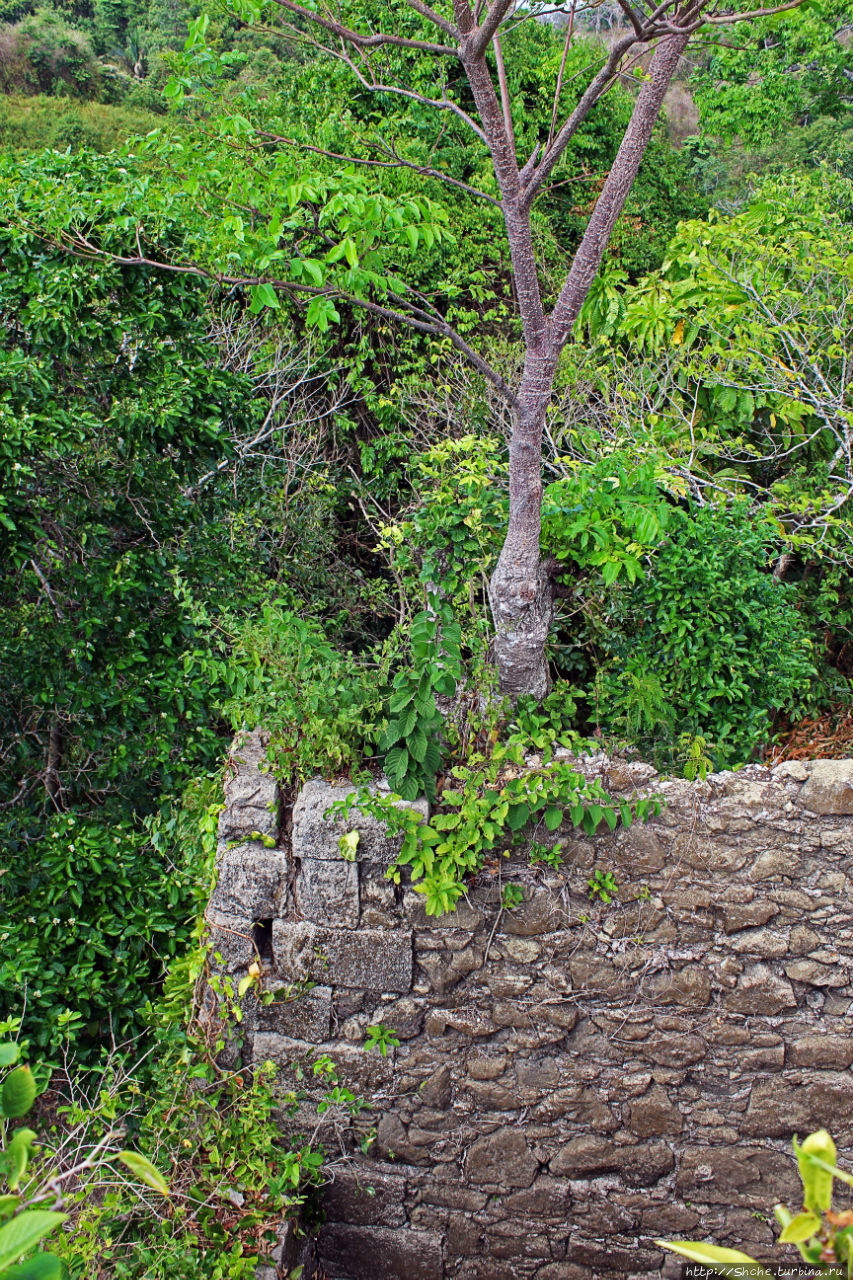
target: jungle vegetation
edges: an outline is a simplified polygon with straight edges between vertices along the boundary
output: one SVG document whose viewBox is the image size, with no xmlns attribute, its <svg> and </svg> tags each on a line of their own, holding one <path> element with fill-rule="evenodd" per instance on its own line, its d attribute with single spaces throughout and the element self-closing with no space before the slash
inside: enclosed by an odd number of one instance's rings
<svg viewBox="0 0 853 1280">
<path fill-rule="evenodd" d="M 237 1278 L 252 1275 L 265 1229 L 289 1199 L 308 1196 L 323 1157 L 275 1145 L 272 1083 L 262 1075 L 244 1087 L 219 1077 L 191 1012 L 194 986 L 205 965 L 202 909 L 210 887 L 222 759 L 235 729 L 262 723 L 272 731 L 274 765 L 289 784 L 318 772 L 362 782 L 383 768 L 404 799 L 425 792 L 477 818 L 496 751 L 628 750 L 686 776 L 768 758 L 780 736 L 807 718 L 840 725 L 849 714 L 853 651 L 853 407 L 850 400 L 853 161 L 849 0 L 809 0 L 788 11 L 726 22 L 724 10 L 682 9 L 683 32 L 632 29 L 621 6 L 570 6 L 547 22 L 496 4 L 504 27 L 461 63 L 439 50 L 452 36 L 407 4 L 348 3 L 348 32 L 394 31 L 366 69 L 350 36 L 328 48 L 293 5 L 172 0 L 5 1 L 0 7 L 0 898 L 1 1036 L 17 1039 L 38 1080 L 68 1107 L 57 1131 L 94 1141 L 121 1115 L 139 1150 L 165 1170 L 188 1136 L 203 1155 L 186 1157 L 179 1174 L 200 1204 L 225 1175 L 209 1152 L 229 1153 L 230 1186 L 261 1188 L 230 1235 L 203 1213 L 164 1219 L 120 1183 L 75 1209 L 75 1245 L 56 1245 L 73 1277 Z M 494 627 L 507 599 L 505 539 L 520 511 L 538 650 L 520 681 L 508 678 Z M 538 446 L 518 487 L 519 395 L 541 345 L 537 316 L 553 316 L 580 260 L 589 277 L 570 297 L 530 405 Z M 448 909 L 471 868 L 471 841 L 457 837 L 437 864 L 415 863 L 432 911 Z M 635 179 L 611 201 L 607 178 L 639 119 L 645 131 Z M 507 191 L 533 156 L 526 180 L 548 158 L 522 220 Z M 512 144 L 519 162 L 506 179 L 492 159 Z M 673 53 L 662 82 L 646 45 Z M 637 113 L 654 89 L 662 113 Z M 519 791 L 513 823 L 534 810 Z"/>
</svg>

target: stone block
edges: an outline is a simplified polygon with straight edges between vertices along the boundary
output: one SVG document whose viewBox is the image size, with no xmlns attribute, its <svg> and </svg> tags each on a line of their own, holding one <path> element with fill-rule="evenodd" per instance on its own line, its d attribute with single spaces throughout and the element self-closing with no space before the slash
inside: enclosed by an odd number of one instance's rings
<svg viewBox="0 0 853 1280">
<path fill-rule="evenodd" d="M 810 775 L 799 794 L 798 801 L 800 805 L 814 814 L 823 815 L 853 815 L 853 758 L 842 760 L 818 760 L 813 763 Z"/>
<path fill-rule="evenodd" d="M 845 987 L 849 980 L 849 971 L 846 966 L 838 964 L 826 964 L 810 959 L 799 959 L 789 962 L 784 966 L 786 974 L 791 980 L 805 983 L 812 986 L 821 987 Z"/>
<path fill-rule="evenodd" d="M 723 927 L 726 934 L 765 925 L 779 913 L 779 907 L 773 903 L 764 901 L 726 904 L 722 906 Z"/>
<path fill-rule="evenodd" d="M 705 970 L 697 966 L 688 966 L 683 969 L 658 975 L 651 981 L 651 997 L 655 1003 L 663 1005 L 674 1005 L 694 1009 L 704 1008 L 710 1002 L 711 994 L 710 977 Z"/>
<path fill-rule="evenodd" d="M 804 1135 L 820 1127 L 826 1127 L 841 1144 L 849 1141 L 853 1120 L 853 1076 L 848 1072 L 810 1071 L 800 1083 L 779 1080 L 760 1082 L 752 1088 L 747 1112 L 740 1126 L 744 1134 L 757 1137 L 786 1138 L 794 1134 Z"/>
<path fill-rule="evenodd" d="M 340 927 L 356 928 L 359 922 L 360 901 L 359 896 L 359 869 L 357 864 L 340 858 L 336 861 L 307 859 L 298 863 L 294 884 L 295 903 L 298 912 L 308 921 Z"/>
<path fill-rule="evenodd" d="M 661 1086 L 655 1085 L 647 1093 L 633 1101 L 628 1108 L 628 1128 L 639 1137 L 644 1138 L 673 1133 L 680 1133 L 683 1127 L 683 1117 L 677 1106 L 673 1105 L 667 1093 Z"/>
<path fill-rule="evenodd" d="M 561 899 L 547 890 L 536 890 L 531 897 L 512 910 L 505 912 L 502 921 L 502 931 L 506 934 L 522 937 L 528 937 L 553 932 L 565 928 L 569 920 L 569 913 Z"/>
<path fill-rule="evenodd" d="M 286 856 L 283 850 L 269 848 L 258 842 L 254 841 L 230 847 L 222 846 L 217 862 L 217 883 L 210 903 L 214 908 L 227 914 L 251 916 L 253 920 L 271 919 L 280 913 L 286 886 Z"/>
<path fill-rule="evenodd" d="M 277 972 L 286 981 L 309 979 L 331 985 L 389 992 L 405 992 L 410 991 L 412 979 L 412 930 L 389 931 L 330 929 L 310 923 L 276 920 L 273 926 L 273 952 Z"/>
<path fill-rule="evenodd" d="M 318 859 L 332 861 L 340 861 L 339 836 L 356 829 L 359 834 L 359 842 L 355 852 L 358 863 L 371 863 L 378 870 L 384 870 L 393 862 L 399 851 L 401 837 L 389 837 L 384 824 L 354 808 L 347 819 L 326 820 L 323 815 L 333 803 L 345 799 L 358 789 L 351 783 L 330 784 L 322 779 L 312 779 L 305 784 L 295 802 L 292 815 L 292 849 L 294 857 L 301 860 Z M 427 801 L 422 798 L 410 803 L 401 802 L 401 806 L 415 809 L 427 818 L 429 811 Z M 372 790 L 387 790 L 387 783 L 385 788 L 378 786 Z"/>
<path fill-rule="evenodd" d="M 375 1226 L 400 1227 L 406 1220 L 405 1202 L 406 1178 L 377 1169 L 374 1163 L 332 1169 L 332 1179 L 322 1190 L 321 1210 L 327 1222 L 359 1226 Z"/>
<path fill-rule="evenodd" d="M 674 1068 L 686 1067 L 702 1060 L 708 1054 L 708 1045 L 701 1037 L 694 1035 L 675 1034 L 656 1036 L 642 1044 L 639 1049 L 642 1056 L 659 1065 Z"/>
<path fill-rule="evenodd" d="M 208 938 L 211 956 L 221 955 L 223 966 L 228 972 L 234 972 L 248 967 L 256 959 L 256 952 L 253 940 L 253 921 L 252 917 L 219 911 L 216 907 L 209 907 L 206 916 L 209 926 Z"/>
<path fill-rule="evenodd" d="M 492 1185 L 504 1188 L 525 1188 L 531 1185 L 539 1171 L 539 1164 L 529 1147 L 520 1129 L 516 1127 L 503 1127 L 473 1143 L 468 1152 L 466 1164 L 467 1178 L 476 1185 Z"/>
<path fill-rule="evenodd" d="M 270 772 L 266 754 L 269 735 L 257 730 L 250 733 L 239 735 L 232 745 L 227 762 L 224 789 L 226 806 L 219 817 L 219 837 L 226 841 L 243 839 L 256 832 L 260 835 L 275 838 L 279 823 L 279 799 L 277 782 Z"/>
<path fill-rule="evenodd" d="M 802 1036 L 789 1045 L 787 1052 L 787 1059 L 790 1066 L 829 1068 L 844 1070 L 853 1065 L 853 1037 L 818 1033 Z"/>
<path fill-rule="evenodd" d="M 619 1158 L 616 1146 L 607 1139 L 591 1135 L 582 1135 L 571 1138 L 562 1145 L 549 1164 L 549 1170 L 552 1175 L 567 1177 L 571 1179 L 583 1179 L 614 1171 L 619 1167 Z"/>
<path fill-rule="evenodd" d="M 331 1280 L 442 1280 L 444 1275 L 441 1238 L 437 1233 L 395 1229 L 384 1227 L 357 1226 L 329 1223 L 321 1228 L 318 1240 L 319 1259 Z"/>
<path fill-rule="evenodd" d="M 268 1005 L 260 1005 L 257 1014 L 257 1025 L 259 1031 L 311 1042 L 323 1042 L 329 1037 L 331 1026 L 332 990 L 328 986 L 316 986 L 307 992 L 290 999 L 279 999 Z"/>
<path fill-rule="evenodd" d="M 788 948 L 788 942 L 784 933 L 771 928 L 750 928 L 742 931 L 730 940 L 729 945 L 735 953 L 756 955 L 766 959 L 779 958 L 787 954 Z"/>
<path fill-rule="evenodd" d="M 737 988 L 724 996 L 723 1003 L 725 1008 L 735 1013 L 774 1016 L 786 1009 L 797 1008 L 797 1001 L 790 983 L 786 978 L 776 973 L 765 965 L 757 964 L 746 970 L 739 980 Z"/>
</svg>

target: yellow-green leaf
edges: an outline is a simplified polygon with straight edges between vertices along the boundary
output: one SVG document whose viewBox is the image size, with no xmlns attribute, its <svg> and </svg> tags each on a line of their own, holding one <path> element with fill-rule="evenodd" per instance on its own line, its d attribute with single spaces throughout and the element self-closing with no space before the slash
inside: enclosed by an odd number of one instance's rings
<svg viewBox="0 0 853 1280">
<path fill-rule="evenodd" d="M 795 1216 L 784 1228 L 779 1237 L 782 1243 L 798 1244 L 809 1239 L 819 1231 L 821 1224 L 820 1216 L 812 1212 L 803 1212 Z"/>
<path fill-rule="evenodd" d="M 169 1185 L 158 1169 L 145 1157 L 136 1152 L 128 1151 L 121 1151 L 118 1158 L 126 1166 L 133 1176 L 162 1195 L 168 1197 L 170 1193 Z"/>
<path fill-rule="evenodd" d="M 701 1242 L 671 1242 L 656 1240 L 659 1246 L 670 1250 L 704 1266 L 708 1266 L 722 1276 L 743 1275 L 742 1269 L 745 1264 L 749 1264 L 751 1280 L 773 1280 L 772 1275 L 753 1258 L 738 1250 L 725 1248 Z"/>
</svg>

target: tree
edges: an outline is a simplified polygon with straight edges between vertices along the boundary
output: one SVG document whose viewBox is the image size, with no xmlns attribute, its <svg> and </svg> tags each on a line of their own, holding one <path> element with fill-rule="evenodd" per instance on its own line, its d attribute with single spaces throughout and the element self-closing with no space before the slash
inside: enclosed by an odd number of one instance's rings
<svg viewBox="0 0 853 1280">
<path fill-rule="evenodd" d="M 795 7 L 799 0 L 741 13 L 725 12 L 715 0 L 666 0 L 657 5 L 619 0 L 626 24 L 575 101 L 564 82 L 566 56 L 556 62 L 551 109 L 532 122 L 523 119 L 524 102 L 512 99 L 510 54 L 520 25 L 542 12 L 517 8 L 513 0 L 478 1 L 473 9 L 463 0 L 442 12 L 419 0 L 371 8 L 369 0 L 310 8 L 293 0 L 240 0 L 236 16 L 341 63 L 355 79 L 354 102 L 377 95 L 383 108 L 400 99 L 427 117 L 432 153 L 440 152 L 445 119 L 462 125 L 491 166 L 478 182 L 429 162 L 414 162 L 393 145 L 380 140 L 365 158 L 298 144 L 345 166 L 339 176 L 314 183 L 290 182 L 283 211 L 262 179 L 263 147 L 290 141 L 271 131 L 255 133 L 245 117 L 232 118 L 230 146 L 244 154 L 251 176 L 241 205 L 220 175 L 194 172 L 192 196 L 206 185 L 229 207 L 222 223 L 232 242 L 215 263 L 199 237 L 203 265 L 189 266 L 222 281 L 252 284 L 256 306 L 276 306 L 281 292 L 311 296 L 308 318 L 323 328 L 339 318 L 336 299 L 450 342 L 500 392 L 514 416 L 509 455 L 509 514 L 505 542 L 488 590 L 496 631 L 494 649 L 504 694 L 544 696 L 549 684 L 544 648 L 552 617 L 552 585 L 540 553 L 542 433 L 558 365 L 648 147 L 665 93 L 693 32 Z M 425 291 L 399 279 L 382 257 L 382 243 L 431 245 L 442 229 L 430 222 L 431 202 L 376 195 L 362 176 L 365 168 L 413 170 L 499 208 L 505 226 L 524 351 L 522 374 L 513 384 L 469 342 L 467 329 L 453 323 Z M 552 189 L 562 158 L 601 97 L 653 46 L 648 70 L 641 73 L 633 112 L 578 246 L 556 290 L 547 290 L 534 232 L 534 205 Z M 216 61 L 205 42 L 206 18 L 193 26 L 188 49 L 204 75 Z M 97 252 L 92 239 L 69 232 L 63 240 L 77 251 Z M 169 154 L 172 171 L 187 166 L 187 147 L 177 144 Z M 293 210 L 307 201 L 315 212 L 294 232 Z M 140 243 L 123 262 L 158 264 Z M 171 88 L 177 97 L 193 86 L 187 75 Z M 567 56 L 572 39 L 572 22 L 561 39 Z"/>
</svg>

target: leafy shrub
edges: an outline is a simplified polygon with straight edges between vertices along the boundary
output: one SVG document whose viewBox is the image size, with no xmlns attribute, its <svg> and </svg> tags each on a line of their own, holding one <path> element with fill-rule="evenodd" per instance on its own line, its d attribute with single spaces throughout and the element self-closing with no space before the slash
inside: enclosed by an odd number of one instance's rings
<svg viewBox="0 0 853 1280">
<path fill-rule="evenodd" d="M 155 996 L 169 962 L 184 950 L 192 933 L 192 917 L 208 887 L 215 845 L 215 805 L 210 809 L 210 782 L 192 788 L 185 798 L 140 829 L 126 821 L 59 813 L 30 841 L 25 818 L 5 837 L 1 882 L 6 905 L 0 941 L 0 982 L 8 1012 L 24 1018 L 24 1033 L 41 1055 L 53 1060 L 60 1045 L 73 1048 L 82 1061 L 97 1055 L 99 1038 L 137 1035 L 144 1027 L 144 1009 Z"/>
<path fill-rule="evenodd" d="M 388 707 L 389 719 L 379 738 L 379 748 L 385 751 L 384 768 L 392 787 L 403 799 L 411 801 L 423 792 L 431 800 L 435 795 L 435 779 L 442 761 L 440 742 L 445 727 L 435 697 L 451 698 L 462 675 L 460 655 L 461 630 L 450 607 L 436 602 L 431 609 L 421 612 L 413 619 L 409 637 L 413 664 L 403 668 L 395 675 Z"/>
<path fill-rule="evenodd" d="M 426 821 L 419 811 L 400 805 L 399 793 L 373 793 L 365 786 L 332 805 L 328 813 L 347 817 L 353 807 L 384 822 L 389 833 L 402 835 L 400 853 L 386 874 L 399 885 L 404 867 L 408 868 L 415 891 L 424 895 L 425 914 L 437 916 L 452 911 L 464 891 L 465 878 L 480 871 L 490 850 L 521 838 L 520 832 L 532 825 L 536 834 L 543 830 L 553 834 L 565 821 L 592 835 L 603 822 L 613 831 L 621 819 L 625 827 L 660 810 L 655 798 L 641 798 L 632 809 L 627 803 L 611 801 L 598 780 L 587 780 L 572 761 L 552 757 L 560 725 L 559 714 L 549 736 L 544 734 L 542 721 L 548 719 L 547 709 L 535 725 L 542 755 L 537 765 L 525 760 L 532 744 L 524 727 L 499 723 L 507 708 L 505 704 L 492 707 L 488 715 L 460 735 L 467 748 L 463 761 L 449 769 L 445 784 Z M 501 741 L 501 728 L 508 728 Z"/>
<path fill-rule="evenodd" d="M 119 1123 L 133 1127 L 135 1146 L 167 1178 L 173 1196 L 166 1214 L 124 1184 L 97 1176 L 88 1183 L 89 1197 L 72 1212 L 69 1232 L 58 1247 L 73 1280 L 109 1275 L 110 1280 L 253 1280 L 259 1261 L 268 1255 L 287 1216 L 295 1214 L 322 1168 L 323 1156 L 306 1142 L 291 1146 L 281 1140 L 275 1115 L 295 1105 L 295 1095 L 284 1096 L 275 1086 L 273 1064 L 223 1074 L 213 1066 L 201 1041 L 177 1032 L 158 1037 L 150 1068 L 127 1070 L 119 1063 L 105 1078 L 94 1106 L 80 1096 L 64 1114 L 64 1127 L 82 1127 L 97 1136 Z"/>
<path fill-rule="evenodd" d="M 654 555 L 649 571 L 630 586 L 614 593 L 599 634 L 605 657 L 594 688 L 601 726 L 654 750 L 686 732 L 703 736 L 717 765 L 748 761 L 770 730 L 774 710 L 798 711 L 805 704 L 816 673 L 806 623 L 795 607 L 793 590 L 773 577 L 767 566 L 776 530 L 741 504 L 720 511 L 711 507 L 672 510 L 669 536 Z"/>
<path fill-rule="evenodd" d="M 80 1154 L 78 1169 L 65 1152 L 65 1159 L 35 1154 L 36 1132 L 25 1125 L 11 1128 L 9 1123 L 27 1117 L 35 1101 L 38 1087 L 30 1066 L 20 1063 L 21 1045 L 13 1040 L 0 1041 L 0 1187 L 5 1191 L 0 1197 L 0 1275 L 6 1280 L 67 1280 L 67 1272 L 57 1254 L 32 1251 L 44 1237 L 56 1231 L 69 1217 L 58 1210 L 65 1207 L 66 1186 L 78 1176 L 81 1167 L 101 1177 L 113 1162 L 120 1161 L 135 1179 L 164 1196 L 170 1195 L 167 1182 L 149 1160 L 135 1151 L 121 1150 L 110 1144 L 122 1134 L 116 1130 Z"/>
<path fill-rule="evenodd" d="M 318 623 L 302 618 L 280 599 L 264 605 L 257 620 L 241 626 L 224 648 L 225 656 L 203 661 L 203 669 L 221 681 L 228 694 L 223 708 L 234 729 L 262 726 L 272 734 L 271 751 L 281 778 L 297 782 L 317 772 L 330 776 L 357 768 L 365 755 L 372 755 L 371 741 L 381 704 L 382 675 L 376 668 L 332 647 Z"/>
<path fill-rule="evenodd" d="M 69 146 L 74 152 L 86 146 L 100 152 L 110 151 L 135 134 L 145 134 L 161 122 L 149 111 L 69 99 L 54 98 L 43 95 L 28 96 L 2 95 L 0 99 L 0 144 L 5 152 L 31 152 L 49 148 L 65 151 Z"/>
<path fill-rule="evenodd" d="M 100 71 L 87 35 L 69 24 L 61 14 L 45 8 L 26 16 L 16 26 L 0 28 L 0 86 L 4 92 L 45 93 L 65 92 L 75 96 L 95 96 Z"/>
</svg>

